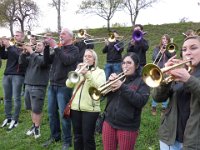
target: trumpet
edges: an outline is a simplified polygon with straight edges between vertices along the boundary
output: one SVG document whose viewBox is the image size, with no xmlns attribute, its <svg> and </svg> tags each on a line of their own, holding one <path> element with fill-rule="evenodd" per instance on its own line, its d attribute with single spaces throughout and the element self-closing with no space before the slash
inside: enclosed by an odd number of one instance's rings
<svg viewBox="0 0 200 150">
<path fill-rule="evenodd" d="M 124 76 L 126 75 L 125 73 L 129 70 L 125 70 L 125 71 L 117 75 L 117 78 L 115 80 L 109 81 L 109 80 L 104 84 L 98 87 L 99 88 L 91 87 L 89 89 L 89 94 L 92 99 L 96 101 L 100 99 L 101 96 L 105 96 L 107 94 L 112 91 L 112 89 L 111 85 L 118 81 L 118 80 L 122 80 L 120 79 L 124 78 L 124 79 L 123 82 L 127 79 L 123 77 L 126 77 Z"/>
<path fill-rule="evenodd" d="M 75 84 L 79 82 L 80 80 L 80 75 L 81 71 L 85 70 L 83 69 L 88 69 L 89 71 L 89 65 L 86 63 L 85 62 L 82 66 L 74 71 L 70 71 L 68 74 L 69 83 L 70 82 L 73 84 Z"/>
<path fill-rule="evenodd" d="M 186 60 L 179 63 L 175 64 L 171 66 L 165 67 L 160 69 L 157 65 L 151 63 L 144 66 L 142 72 L 142 76 L 143 80 L 148 86 L 153 88 L 157 87 L 162 83 L 168 84 L 170 82 L 174 80 L 173 77 L 174 76 L 167 76 L 167 78 L 165 73 L 170 70 L 174 69 L 183 65 L 189 63 L 191 64 L 191 60 Z M 192 71 L 191 70 L 191 67 L 188 67 L 188 72 Z"/>
</svg>

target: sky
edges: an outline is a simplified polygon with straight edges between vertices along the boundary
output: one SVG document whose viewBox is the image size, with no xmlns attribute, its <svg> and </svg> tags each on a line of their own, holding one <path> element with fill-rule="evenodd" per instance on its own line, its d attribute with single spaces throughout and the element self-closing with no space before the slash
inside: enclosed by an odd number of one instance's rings
<svg viewBox="0 0 200 150">
<path fill-rule="evenodd" d="M 182 18 L 186 18 L 186 21 L 200 22 L 200 8 L 197 4 L 200 0 L 161 0 L 157 3 L 154 3 L 152 7 L 149 7 L 140 11 L 136 23 L 139 23 L 143 25 L 151 24 L 156 25 L 168 23 L 179 23 Z M 65 5 L 65 9 L 61 11 L 62 23 L 61 23 L 62 27 L 66 27 L 72 30 L 78 30 L 82 28 L 84 29 L 91 28 L 97 28 L 106 27 L 107 21 L 98 16 L 92 15 L 76 14 L 76 10 L 78 10 L 78 6 L 82 0 L 65 0 L 69 3 Z M 55 8 L 48 7 L 48 3 L 52 0 L 34 0 L 39 6 L 41 13 L 38 19 L 39 21 L 38 26 L 33 29 L 32 33 L 36 34 L 38 33 L 45 32 L 47 28 L 53 31 L 57 31 L 57 16 Z M 130 17 L 127 11 L 120 11 L 115 14 L 110 23 L 111 25 L 117 23 L 127 26 L 131 26 Z M 10 34 L 9 30 L 5 28 L 0 28 L 0 36 L 4 35 L 9 36 Z M 14 29 L 17 30 L 17 28 Z"/>
</svg>

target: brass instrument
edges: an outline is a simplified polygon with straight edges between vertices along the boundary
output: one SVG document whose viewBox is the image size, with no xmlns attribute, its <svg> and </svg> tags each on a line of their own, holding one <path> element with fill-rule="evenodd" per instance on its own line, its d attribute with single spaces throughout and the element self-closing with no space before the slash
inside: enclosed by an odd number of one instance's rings
<svg viewBox="0 0 200 150">
<path fill-rule="evenodd" d="M 68 74 L 69 83 L 70 81 L 73 85 L 74 84 L 78 83 L 80 79 L 80 75 L 81 71 L 82 71 L 87 68 L 88 69 L 89 69 L 89 65 L 87 63 L 83 63 L 85 64 L 79 67 L 81 68 L 79 68 L 74 71 L 70 71 Z"/>
<path fill-rule="evenodd" d="M 112 89 L 111 85 L 118 81 L 119 80 L 120 80 L 125 77 L 125 73 L 129 70 L 125 70 L 125 71 L 117 75 L 117 78 L 115 80 L 109 81 L 109 80 L 104 84 L 98 87 L 99 88 L 91 87 L 89 89 L 89 94 L 92 99 L 97 101 L 98 100 L 99 100 L 101 96 L 105 96 L 107 94 L 112 91 Z M 124 82 L 126 78 L 122 81 Z"/>
<path fill-rule="evenodd" d="M 30 40 L 31 36 L 42 38 L 45 39 L 45 38 L 58 39 L 58 37 L 52 37 L 51 33 L 46 33 L 45 35 L 33 34 L 32 35 L 31 31 L 27 31 L 26 35 L 28 40 L 29 38 Z M 41 41 L 43 40 L 38 40 Z"/>
<path fill-rule="evenodd" d="M 139 30 L 135 30 L 132 34 L 132 37 L 130 41 L 130 38 L 126 38 L 125 40 L 121 41 L 118 43 L 114 45 L 115 49 L 118 51 L 122 48 L 123 48 L 127 45 L 128 45 L 131 40 L 136 41 L 137 41 L 137 42 L 141 40 L 146 33 L 147 35 L 147 32 L 143 32 Z"/>
<path fill-rule="evenodd" d="M 116 38 L 123 38 L 123 36 L 121 36 L 115 37 L 114 33 L 112 32 L 111 31 L 108 35 L 108 39 L 107 37 L 100 38 L 86 39 L 85 38 L 84 42 L 86 45 L 90 44 L 105 43 L 106 39 L 108 42 L 115 42 L 116 40 Z"/>
<path fill-rule="evenodd" d="M 177 51 L 178 49 L 178 48 L 177 44 L 173 43 L 173 38 L 171 38 L 170 41 L 170 43 L 165 46 L 165 44 L 162 48 L 165 50 L 163 51 L 168 51 L 169 53 L 173 53 Z M 161 51 L 161 49 L 156 56 L 155 60 L 154 60 L 153 64 L 155 64 L 156 60 L 157 60 L 159 55 L 160 55 Z M 157 62 L 158 65 L 161 60 L 163 56 L 163 53 L 162 55 Z"/>
<path fill-rule="evenodd" d="M 173 76 L 167 76 L 167 78 L 165 73 L 170 70 L 174 69 L 183 65 L 187 63 L 191 63 L 191 60 L 187 60 L 185 61 L 184 61 L 180 63 L 175 64 L 171 66 L 165 67 L 160 69 L 157 65 L 151 63 L 144 66 L 142 72 L 142 76 L 143 80 L 148 86 L 153 88 L 158 87 L 161 83 L 165 83 L 167 84 L 172 81 L 173 81 Z M 189 66 L 188 72 L 189 72 L 191 68 Z"/>
</svg>

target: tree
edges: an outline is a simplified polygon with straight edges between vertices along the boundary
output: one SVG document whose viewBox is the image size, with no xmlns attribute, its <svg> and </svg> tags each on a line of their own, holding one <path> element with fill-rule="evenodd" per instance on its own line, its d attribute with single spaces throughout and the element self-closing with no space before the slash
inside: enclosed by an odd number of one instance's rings
<svg viewBox="0 0 200 150">
<path fill-rule="evenodd" d="M 66 3 L 65 0 L 53 0 L 51 1 L 53 2 L 48 4 L 52 7 L 55 7 L 57 12 L 57 29 L 59 33 L 61 30 L 61 4 L 63 8 Z"/>
<path fill-rule="evenodd" d="M 13 27 L 15 24 L 19 24 L 22 32 L 24 32 L 25 25 L 29 26 L 30 27 L 34 23 L 32 22 L 37 21 L 37 16 L 39 12 L 39 9 L 37 5 L 33 1 L 29 0 L 2 0 L 0 3 L 0 19 L 1 17 L 0 24 L 5 27 L 8 26 L 9 26 L 11 34 L 12 37 L 13 35 Z"/>
<path fill-rule="evenodd" d="M 124 3 L 125 9 L 126 7 L 129 12 L 131 18 L 131 22 L 134 27 L 137 18 L 140 11 L 141 10 L 151 6 L 153 6 L 151 5 L 159 0 L 124 0 Z"/>
<path fill-rule="evenodd" d="M 110 29 L 110 21 L 114 15 L 116 11 L 120 9 L 120 4 L 124 1 L 122 0 L 84 0 L 86 1 L 82 1 L 81 5 L 79 6 L 79 10 L 76 12 L 78 13 L 93 14 L 98 16 L 106 20 L 107 22 L 107 27 L 109 31 Z"/>
<path fill-rule="evenodd" d="M 35 2 L 34 2 L 30 0 L 17 0 L 17 6 L 16 17 L 18 22 L 19 22 L 21 29 L 22 32 L 24 32 L 25 22 L 30 29 L 31 24 L 33 24 L 33 22 L 37 20 L 37 17 L 39 13 L 39 9 Z"/>
<path fill-rule="evenodd" d="M 0 4 L 0 26 L 4 27 L 8 26 L 12 37 L 14 35 L 13 32 L 13 26 L 15 21 L 16 23 L 17 19 L 15 18 L 16 6 L 15 0 L 2 0 Z"/>
</svg>

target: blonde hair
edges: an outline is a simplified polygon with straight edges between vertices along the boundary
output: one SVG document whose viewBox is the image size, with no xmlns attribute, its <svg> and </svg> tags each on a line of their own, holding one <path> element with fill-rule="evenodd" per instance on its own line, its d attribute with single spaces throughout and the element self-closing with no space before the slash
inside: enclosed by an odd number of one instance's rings
<svg viewBox="0 0 200 150">
<path fill-rule="evenodd" d="M 98 64 L 98 57 L 96 52 L 92 49 L 86 49 L 85 52 L 87 51 L 91 52 L 94 59 L 95 61 L 94 66 L 95 70 Z"/>
</svg>

